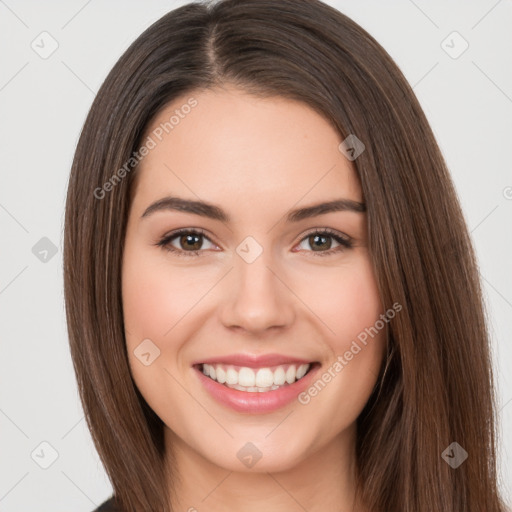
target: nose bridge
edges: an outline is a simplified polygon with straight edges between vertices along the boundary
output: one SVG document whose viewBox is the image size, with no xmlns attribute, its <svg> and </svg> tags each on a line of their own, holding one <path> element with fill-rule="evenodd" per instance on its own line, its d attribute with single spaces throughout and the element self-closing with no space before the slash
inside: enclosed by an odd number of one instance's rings
<svg viewBox="0 0 512 512">
<path fill-rule="evenodd" d="M 277 279 L 274 273 L 270 270 L 273 266 L 272 259 L 270 255 L 270 251 L 266 251 L 254 259 L 254 261 L 248 261 L 241 257 L 237 257 L 235 263 L 235 276 L 237 280 L 237 293 L 246 296 L 252 296 L 256 297 L 261 294 L 269 294 L 268 299 L 275 296 L 278 292 L 276 289 Z"/>
<path fill-rule="evenodd" d="M 274 268 L 279 266 L 273 260 L 271 250 L 263 250 L 263 247 L 254 240 L 249 237 L 237 246 L 237 254 L 234 259 L 234 268 L 232 274 L 232 285 L 228 299 L 228 305 L 224 312 L 223 322 L 227 325 L 237 325 L 248 330 L 259 331 L 275 326 L 284 326 L 293 320 L 293 307 L 291 294 L 281 280 L 285 280 Z"/>
</svg>

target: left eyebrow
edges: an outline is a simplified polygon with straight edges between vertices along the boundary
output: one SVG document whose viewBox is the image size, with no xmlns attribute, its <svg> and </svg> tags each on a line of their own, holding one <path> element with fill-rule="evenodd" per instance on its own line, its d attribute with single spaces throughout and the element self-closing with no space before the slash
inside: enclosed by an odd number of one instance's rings
<svg viewBox="0 0 512 512">
<path fill-rule="evenodd" d="M 348 199 L 340 199 L 327 202 L 321 203 L 307 207 L 294 210 L 287 214 L 287 222 L 297 222 L 307 218 L 338 211 L 349 211 L 358 213 L 362 213 L 366 211 L 366 207 L 364 203 Z"/>
<path fill-rule="evenodd" d="M 207 202 L 186 199 L 173 196 L 167 196 L 151 204 L 144 212 L 140 218 L 146 217 L 158 211 L 172 210 L 186 212 L 224 222 L 229 223 L 231 220 L 230 216 L 218 206 Z M 298 222 L 302 220 L 320 215 L 338 211 L 349 211 L 358 213 L 362 213 L 366 211 L 366 207 L 364 203 L 348 199 L 339 199 L 331 201 L 320 203 L 306 207 L 293 210 L 288 213 L 286 217 L 287 222 Z"/>
</svg>

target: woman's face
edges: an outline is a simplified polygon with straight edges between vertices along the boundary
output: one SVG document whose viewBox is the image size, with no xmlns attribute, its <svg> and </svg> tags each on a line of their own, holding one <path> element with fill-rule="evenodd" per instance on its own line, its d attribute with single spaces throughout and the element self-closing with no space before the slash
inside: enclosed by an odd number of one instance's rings
<svg viewBox="0 0 512 512">
<path fill-rule="evenodd" d="M 315 454 L 354 443 L 355 421 L 370 396 L 383 357 L 385 328 L 375 329 L 383 312 L 367 247 L 366 213 L 349 209 L 329 210 L 312 206 L 342 200 L 358 203 L 363 201 L 360 185 L 352 164 L 339 149 L 342 139 L 324 118 L 304 104 L 282 98 L 260 99 L 230 87 L 185 95 L 160 112 L 148 128 L 144 138 L 148 151 L 141 162 L 127 228 L 122 277 L 123 305 L 128 354 L 133 377 L 144 398 L 166 425 L 166 438 L 177 452 L 192 454 L 206 462 L 234 471 L 269 471 L 290 469 Z"/>
</svg>

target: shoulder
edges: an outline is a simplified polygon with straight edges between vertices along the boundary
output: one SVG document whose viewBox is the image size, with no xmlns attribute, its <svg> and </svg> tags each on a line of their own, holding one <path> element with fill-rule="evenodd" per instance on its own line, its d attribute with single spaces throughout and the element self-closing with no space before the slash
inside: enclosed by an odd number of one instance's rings
<svg viewBox="0 0 512 512">
<path fill-rule="evenodd" d="M 122 512 L 120 508 L 119 509 L 114 500 L 113 496 L 101 504 L 98 508 L 97 508 L 92 512 Z"/>
</svg>

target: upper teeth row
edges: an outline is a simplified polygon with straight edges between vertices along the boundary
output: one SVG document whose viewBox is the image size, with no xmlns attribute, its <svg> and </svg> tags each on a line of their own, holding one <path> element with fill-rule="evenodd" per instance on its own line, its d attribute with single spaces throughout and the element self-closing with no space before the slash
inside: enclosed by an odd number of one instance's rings
<svg viewBox="0 0 512 512">
<path fill-rule="evenodd" d="M 203 373 L 222 384 L 237 385 L 248 387 L 255 387 L 266 388 L 274 385 L 280 386 L 286 383 L 291 384 L 303 377 L 309 369 L 310 364 L 295 365 L 283 366 L 279 366 L 272 369 L 267 367 L 256 370 L 248 367 L 228 367 L 218 364 L 203 364 Z"/>
</svg>

